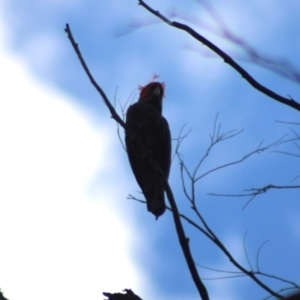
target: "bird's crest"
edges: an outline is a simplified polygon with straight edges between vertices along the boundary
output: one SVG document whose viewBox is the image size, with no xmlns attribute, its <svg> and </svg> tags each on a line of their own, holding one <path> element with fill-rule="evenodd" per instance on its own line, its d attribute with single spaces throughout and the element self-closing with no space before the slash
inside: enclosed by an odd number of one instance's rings
<svg viewBox="0 0 300 300">
<path fill-rule="evenodd" d="M 166 86 L 165 82 L 162 82 L 154 81 L 159 78 L 159 75 L 155 74 L 154 74 L 151 82 L 144 86 L 138 86 L 138 88 L 140 92 L 140 96 L 142 97 L 146 96 L 146 95 L 148 91 L 152 86 L 159 85 L 162 87 L 163 93 L 163 97 L 165 97 L 164 90 Z"/>
</svg>

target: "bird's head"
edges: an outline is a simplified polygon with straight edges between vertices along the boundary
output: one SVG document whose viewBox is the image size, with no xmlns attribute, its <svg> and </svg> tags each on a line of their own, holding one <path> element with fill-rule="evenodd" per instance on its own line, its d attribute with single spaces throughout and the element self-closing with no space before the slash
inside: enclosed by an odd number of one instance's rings
<svg viewBox="0 0 300 300">
<path fill-rule="evenodd" d="M 162 110 L 162 100 L 164 96 L 165 83 L 156 82 L 152 82 L 145 86 L 139 86 L 140 94 L 140 96 L 138 102 L 140 102 L 150 104 L 156 106 L 161 112 Z"/>
</svg>

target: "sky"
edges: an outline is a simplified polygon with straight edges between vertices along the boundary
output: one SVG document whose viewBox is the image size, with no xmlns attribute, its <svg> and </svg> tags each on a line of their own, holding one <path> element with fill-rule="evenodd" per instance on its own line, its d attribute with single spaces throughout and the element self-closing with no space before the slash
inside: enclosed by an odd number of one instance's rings
<svg viewBox="0 0 300 300">
<path fill-rule="evenodd" d="M 180 152 L 188 169 L 193 170 L 208 148 L 215 121 L 221 126 L 220 132 L 243 131 L 235 137 L 216 144 L 199 169 L 199 176 L 219 166 L 240 159 L 258 147 L 296 138 L 300 127 L 282 122 L 299 122 L 298 112 L 271 99 L 255 90 L 223 61 L 190 36 L 162 23 L 133 0 L 69 1 L 3 0 L 0 4 L 0 77 L 2 82 L 0 92 L 0 238 L 0 287 L 9 300 L 55 300 L 103 299 L 102 292 L 119 292 L 125 288 L 131 288 L 144 299 L 199 299 L 181 251 L 169 211 L 157 221 L 141 203 L 127 199 L 129 194 L 141 197 L 122 146 L 123 133 L 118 137 L 117 128 L 102 100 L 88 80 L 64 32 L 65 24 L 69 23 L 74 36 L 93 75 L 120 113 L 128 101 L 137 101 L 138 86 L 150 83 L 155 73 L 166 85 L 166 97 L 164 101 L 164 115 L 170 124 L 174 150 L 181 128 L 190 133 L 181 145 Z M 196 201 L 201 214 L 236 259 L 246 268 L 259 262 L 260 271 L 299 283 L 300 218 L 299 189 L 272 190 L 255 198 L 244 208 L 250 197 L 216 197 L 208 194 L 242 194 L 248 189 L 274 185 L 299 185 L 299 142 L 292 140 L 253 155 L 241 163 L 211 172 L 196 183 Z M 236 0 L 215 1 L 193 0 L 170 0 L 164 1 L 152 0 L 147 3 L 170 18 L 190 25 L 234 58 L 261 83 L 283 96 L 298 99 L 300 81 L 286 72 L 300 70 L 299 2 L 295 0 L 285 3 L 268 0 L 243 2 Z M 212 300 L 263 299 L 269 295 L 248 278 L 216 279 L 230 275 L 215 270 L 236 271 L 224 254 L 197 230 L 184 223 L 199 273 L 204 280 Z M 199 222 L 182 190 L 179 160 L 174 156 L 169 182 L 181 212 Z M 288 286 L 282 282 L 261 277 L 264 282 L 277 291 Z M 264 59 L 255 61 L 245 50 L 246 44 Z M 228 32 L 239 41 L 234 43 Z M 189 189 L 191 183 L 184 177 Z"/>
</svg>

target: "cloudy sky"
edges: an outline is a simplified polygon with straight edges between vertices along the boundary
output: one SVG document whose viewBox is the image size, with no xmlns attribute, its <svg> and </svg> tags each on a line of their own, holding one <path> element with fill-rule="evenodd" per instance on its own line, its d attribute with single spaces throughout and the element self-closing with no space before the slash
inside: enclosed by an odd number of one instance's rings
<svg viewBox="0 0 300 300">
<path fill-rule="evenodd" d="M 169 121 L 173 138 L 177 138 L 182 127 L 191 131 L 180 150 L 187 167 L 192 171 L 208 148 L 216 116 L 222 132 L 244 130 L 238 136 L 216 145 L 199 169 L 199 176 L 221 165 L 241 159 L 260 145 L 269 145 L 281 138 L 285 141 L 296 137 L 299 126 L 280 122 L 299 122 L 299 113 L 291 108 L 278 103 L 255 90 L 233 70 L 206 48 L 186 34 L 168 26 L 155 18 L 133 0 L 71 1 L 3 0 L 0 4 L 0 137 L 1 141 L 0 152 L 0 287 L 10 300 L 31 300 L 102 299 L 102 291 L 116 292 L 130 287 L 146 300 L 157 299 L 199 299 L 179 247 L 171 216 L 168 212 L 156 222 L 143 205 L 127 199 L 128 193 L 141 197 L 118 136 L 116 127 L 101 99 L 86 77 L 64 32 L 65 24 L 69 24 L 93 75 L 120 112 L 128 100 L 136 101 L 139 85 L 146 85 L 156 73 L 166 84 L 164 114 Z M 243 210 L 250 197 L 212 197 L 208 193 L 229 194 L 243 194 L 244 190 L 269 185 L 300 185 L 299 157 L 280 153 L 299 154 L 297 141 L 283 143 L 253 156 L 241 163 L 210 173 L 196 184 L 196 200 L 203 217 L 238 261 L 246 268 L 256 268 L 257 254 L 262 244 L 268 241 L 260 252 L 258 262 L 261 271 L 299 283 L 300 219 L 299 190 L 272 190 L 256 198 Z M 285 97 L 292 97 L 299 102 L 300 62 L 299 1 L 284 2 L 271 0 L 242 2 L 238 0 L 210 1 L 211 6 L 200 0 L 173 0 L 163 1 L 153 0 L 148 3 L 169 17 L 192 26 L 232 56 L 260 82 Z M 221 251 L 199 232 L 185 224 L 191 247 L 202 277 L 212 279 L 205 281 L 212 300 L 261 299 L 269 295 L 248 278 L 215 279 L 231 275 L 201 268 L 236 271 Z M 170 179 L 180 211 L 198 221 L 182 191 L 179 162 L 174 158 Z M 289 286 L 281 282 L 260 277 L 276 291 Z M 256 51 L 256 59 L 250 57 L 245 45 Z"/>
</svg>

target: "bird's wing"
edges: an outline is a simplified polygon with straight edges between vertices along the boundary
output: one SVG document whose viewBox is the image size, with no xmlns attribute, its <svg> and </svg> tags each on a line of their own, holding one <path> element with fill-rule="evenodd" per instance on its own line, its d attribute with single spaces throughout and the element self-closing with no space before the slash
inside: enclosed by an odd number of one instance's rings
<svg viewBox="0 0 300 300">
<path fill-rule="evenodd" d="M 127 114 L 127 122 L 128 130 L 136 134 L 140 139 L 142 143 L 161 168 L 167 180 L 169 173 L 170 169 L 171 157 L 171 136 L 169 126 L 167 121 L 156 108 L 150 105 L 141 103 L 136 103 L 129 108 Z"/>
<path fill-rule="evenodd" d="M 156 108 L 148 104 L 140 103 L 136 103 L 129 107 L 127 114 L 125 140 L 129 159 L 132 169 L 137 181 L 143 192 L 147 200 L 148 210 L 152 212 L 157 216 L 161 215 L 165 211 L 164 196 L 164 190 L 163 181 L 159 177 L 157 170 L 154 170 L 147 157 L 154 159 L 160 167 L 167 180 L 170 168 L 171 148 L 171 140 L 169 127 L 167 122 Z"/>
</svg>

